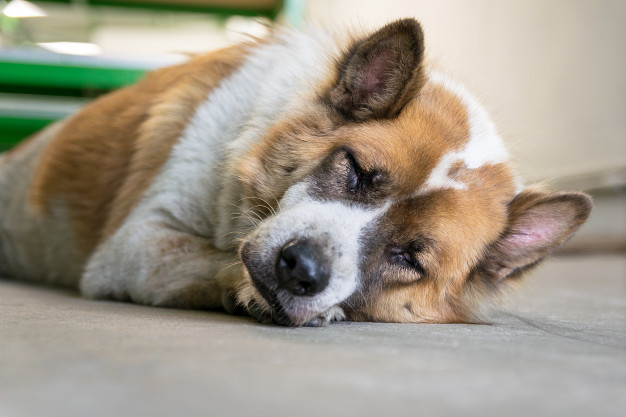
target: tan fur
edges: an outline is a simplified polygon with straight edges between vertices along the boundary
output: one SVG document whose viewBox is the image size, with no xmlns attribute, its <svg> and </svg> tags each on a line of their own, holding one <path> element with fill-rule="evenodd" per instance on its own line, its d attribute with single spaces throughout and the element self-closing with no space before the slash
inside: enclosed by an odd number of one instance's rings
<svg viewBox="0 0 626 417">
<path fill-rule="evenodd" d="M 427 83 L 419 97 L 408 104 L 397 118 L 346 124 L 334 129 L 333 115 L 327 113 L 321 105 L 311 107 L 309 112 L 287 120 L 274 127 L 265 140 L 252 150 L 239 166 L 240 177 L 248 189 L 248 193 L 269 201 L 279 198 L 292 183 L 307 175 L 330 150 L 345 145 L 350 145 L 359 156 L 364 168 L 382 167 L 388 170 L 393 178 L 390 196 L 397 197 L 416 191 L 444 153 L 461 148 L 469 138 L 469 127 L 465 108 L 459 99 L 439 85 Z M 290 175 L 286 175 L 282 167 L 294 168 Z"/>
<path fill-rule="evenodd" d="M 380 321 L 433 322 L 448 322 L 477 321 L 473 315 L 476 310 L 475 300 L 466 299 L 466 278 L 482 258 L 484 248 L 497 239 L 507 221 L 506 205 L 503 200 L 514 194 L 514 189 L 505 181 L 510 175 L 504 166 L 492 166 L 481 168 L 483 184 L 491 186 L 493 195 L 486 195 L 482 192 L 444 190 L 410 200 L 397 206 L 390 217 L 394 222 L 387 227 L 395 231 L 394 240 L 409 240 L 414 236 L 425 235 L 436 244 L 419 255 L 420 262 L 429 273 L 427 278 L 405 285 L 401 283 L 396 285 L 399 279 L 382 273 L 382 278 L 388 285 L 378 297 L 373 299 L 364 314 L 372 320 Z M 413 306 L 407 310 L 406 304 Z"/>
<path fill-rule="evenodd" d="M 333 130 L 330 116 L 325 115 L 322 108 L 314 108 L 311 113 L 284 122 L 248 156 L 240 168 L 241 179 L 248 185 L 250 194 L 260 196 L 270 201 L 280 198 L 289 185 L 310 173 L 331 149 L 346 145 L 353 149 L 364 169 L 382 169 L 390 173 L 391 181 L 385 185 L 390 198 L 401 198 L 412 195 L 423 185 L 431 171 L 445 153 L 463 148 L 469 139 L 469 126 L 466 108 L 459 98 L 438 84 L 426 83 L 418 98 L 408 103 L 396 118 L 346 124 Z M 437 276 L 409 285 L 394 285 L 398 277 L 381 276 L 391 283 L 361 311 L 353 313 L 351 318 L 395 322 L 457 322 L 478 320 L 472 314 L 479 301 L 466 297 L 465 278 L 483 255 L 483 249 L 497 238 L 507 223 L 506 205 L 515 195 L 513 176 L 506 164 L 488 165 L 469 171 L 463 164 L 451 166 L 450 175 L 468 185 L 468 191 L 447 190 L 431 193 L 426 197 L 410 199 L 396 205 L 389 217 L 395 221 L 389 228 L 405 232 L 406 236 L 394 236 L 395 240 L 407 240 L 423 231 L 442 244 L 438 252 L 423 255 L 422 261 L 428 270 L 436 271 Z M 288 177 L 281 166 L 295 167 Z"/>
<path fill-rule="evenodd" d="M 64 252 L 49 252 L 49 259 L 60 253 L 71 253 L 71 274 L 81 278 L 81 291 L 88 296 L 126 299 L 147 304 L 192 308 L 223 307 L 232 312 L 238 303 L 259 319 L 299 325 L 342 318 L 391 322 L 477 322 L 482 299 L 495 296 L 506 281 L 528 270 L 570 236 L 590 213 L 591 199 L 580 193 L 547 194 L 528 190 L 520 193 L 497 136 L 487 127 L 484 141 L 468 142 L 490 123 L 478 105 L 434 76 L 431 82 L 423 60 L 423 37 L 418 21 L 407 19 L 390 24 L 367 37 L 337 47 L 345 53 L 328 59 L 316 87 L 302 92 L 271 88 L 256 90 L 248 87 L 250 94 L 266 94 L 239 119 L 226 119 L 236 129 L 242 124 L 249 136 L 224 137 L 224 146 L 243 145 L 244 155 L 234 152 L 218 162 L 191 158 L 172 159 L 162 178 L 174 180 L 149 210 L 140 201 L 163 167 L 198 107 L 223 80 L 239 68 L 252 47 L 246 44 L 197 57 L 184 64 L 156 71 L 140 83 L 101 98 L 39 139 L 46 145 L 32 159 L 29 216 L 14 215 L 18 220 L 42 226 L 26 237 L 8 228 L 0 231 L 29 250 L 42 234 L 57 230 L 70 242 Z M 296 240 L 307 244 L 315 267 L 333 265 L 335 286 L 313 293 L 291 272 L 282 251 Z M 181 208 L 183 223 L 217 213 L 215 230 L 207 227 L 200 232 L 172 228 L 167 219 L 169 207 Z M 238 90 L 220 89 L 216 95 L 227 110 L 239 107 Z M 176 148 L 196 153 L 195 141 L 203 144 L 204 134 L 196 132 Z M 31 141 L 9 153 L 6 162 L 27 153 Z M 467 144 L 492 147 L 486 157 Z M 266 120 L 255 119 L 267 109 L 277 112 Z M 269 47 L 257 56 L 270 59 L 275 50 Z M 203 181 L 210 179 L 220 186 L 218 193 Z M 468 148 L 466 156 L 444 165 Z M 37 270 L 29 275 L 46 277 L 46 271 Z M 284 99 L 285 104 L 268 104 L 276 98 Z M 40 244 L 56 247 L 55 239 Z M 26 197 L 27 185 L 17 189 Z M 5 259 L 16 257 L 7 249 Z M 278 206 L 284 196 L 286 210 Z M 450 166 L 444 174 L 436 168 Z M 124 222 L 136 207 L 131 221 Z"/>
<path fill-rule="evenodd" d="M 96 100 L 67 122 L 41 159 L 32 188 L 31 203 L 44 213 L 50 211 L 50 205 L 60 200 L 67 204 L 79 246 L 87 253 L 91 252 L 97 243 L 115 230 L 141 198 L 144 192 L 167 159 L 173 146 L 196 108 L 219 83 L 221 79 L 231 74 L 242 62 L 247 48 L 245 45 L 225 49 L 197 57 L 187 63 L 153 72 L 142 82 Z"/>
</svg>

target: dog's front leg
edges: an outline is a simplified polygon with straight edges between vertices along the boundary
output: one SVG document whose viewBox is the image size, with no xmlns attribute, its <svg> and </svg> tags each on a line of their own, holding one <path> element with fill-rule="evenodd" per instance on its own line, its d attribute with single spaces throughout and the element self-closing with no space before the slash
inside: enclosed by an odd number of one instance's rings
<svg viewBox="0 0 626 417">
<path fill-rule="evenodd" d="M 109 298 L 132 301 L 143 304 L 183 308 L 216 308 L 223 307 L 231 312 L 235 307 L 233 300 L 235 291 L 243 279 L 242 266 L 236 252 L 226 252 L 215 249 L 208 239 L 169 228 L 158 222 L 147 222 L 138 224 L 128 223 L 100 245 L 87 264 L 81 280 L 81 290 L 84 295 L 94 298 Z"/>
</svg>

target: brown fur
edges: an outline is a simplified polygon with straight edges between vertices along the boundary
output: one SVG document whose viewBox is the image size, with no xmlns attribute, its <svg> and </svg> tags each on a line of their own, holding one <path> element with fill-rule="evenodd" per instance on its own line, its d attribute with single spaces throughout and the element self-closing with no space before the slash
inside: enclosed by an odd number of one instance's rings
<svg viewBox="0 0 626 417">
<path fill-rule="evenodd" d="M 240 175 L 248 193 L 272 201 L 279 199 L 288 187 L 306 176 L 315 175 L 316 170 L 333 175 L 342 171 L 342 158 L 336 156 L 321 171 L 319 163 L 338 149 L 349 148 L 364 170 L 381 173 L 385 190 L 369 199 L 362 195 L 357 201 L 370 204 L 381 203 L 385 198 L 400 199 L 391 209 L 384 224 L 376 228 L 378 237 L 372 245 L 375 249 L 366 255 L 371 265 L 363 275 L 374 277 L 378 283 L 363 287 L 358 297 L 367 301 L 347 300 L 348 317 L 352 319 L 397 322 L 479 322 L 478 309 L 484 297 L 494 297 L 499 285 L 492 280 L 475 281 L 471 279 L 477 269 L 482 268 L 487 248 L 493 248 L 517 214 L 517 204 L 509 205 L 516 192 L 512 173 L 506 164 L 487 165 L 470 171 L 462 162 L 452 166 L 448 175 L 468 186 L 468 190 L 449 190 L 432 192 L 424 196 L 410 197 L 423 186 L 429 174 L 445 153 L 463 148 L 470 136 L 466 104 L 439 84 L 426 83 L 417 97 L 408 102 L 396 117 L 377 117 L 356 123 L 351 122 L 336 124 L 337 115 L 322 102 L 310 107 L 308 112 L 284 121 L 275 127 L 266 140 L 259 144 L 240 166 Z M 423 236 L 427 244 L 418 257 L 428 274 L 419 279 L 390 265 L 387 260 L 388 242 L 409 242 Z M 338 186 L 323 187 L 319 196 L 332 199 L 349 199 L 339 180 Z M 564 239 L 552 240 L 545 252 L 533 254 L 521 261 L 533 262 L 543 257 Z M 577 201 L 581 219 L 588 215 L 589 205 Z M 580 220 L 569 226 L 562 236 L 568 236 L 580 225 Z M 321 183 L 332 184 L 332 178 L 325 178 Z"/>
<path fill-rule="evenodd" d="M 141 197 L 168 157 L 173 146 L 196 108 L 218 84 L 241 64 L 246 52 L 245 45 L 220 50 L 194 59 L 186 63 L 153 72 L 142 82 L 96 100 L 67 122 L 56 138 L 49 146 L 39 165 L 33 185 L 31 199 L 33 205 L 43 212 L 47 212 L 52 204 L 66 204 L 78 242 L 86 253 L 91 252 L 98 242 L 112 233 L 122 222 Z"/>
<path fill-rule="evenodd" d="M 437 84 L 426 84 L 417 99 L 410 102 L 397 117 L 345 124 L 335 129 L 330 129 L 332 116 L 324 113 L 324 107 L 314 108 L 310 113 L 283 123 L 241 163 L 240 175 L 252 195 L 260 196 L 270 201 L 280 197 L 291 184 L 312 173 L 323 159 L 335 149 L 347 146 L 353 150 L 364 169 L 380 171 L 385 174 L 384 194 L 377 197 L 399 199 L 414 194 L 425 182 L 430 172 L 445 153 L 462 148 L 470 137 L 466 110 L 461 100 Z M 380 239 L 379 253 L 371 254 L 372 265 L 386 265 L 385 242 L 392 241 L 407 242 L 423 233 L 439 246 L 421 255 L 425 268 L 437 274 L 414 284 L 394 285 L 404 279 L 390 267 L 370 272 L 385 283 L 378 294 L 372 294 L 371 302 L 352 312 L 351 318 L 381 321 L 413 321 L 444 322 L 477 321 L 471 314 L 472 308 L 464 300 L 466 277 L 482 257 L 484 248 L 496 239 L 507 223 L 506 205 L 514 197 L 513 175 L 504 164 L 485 166 L 473 171 L 457 164 L 451 168 L 455 177 L 469 186 L 468 192 L 448 190 L 406 200 L 398 203 L 387 217 L 391 223 L 377 230 L 395 230 L 394 234 Z M 342 198 L 326 188 L 323 193 L 328 198 Z M 334 166 L 323 171 L 336 172 L 341 168 Z"/>
<path fill-rule="evenodd" d="M 335 148 L 348 145 L 352 147 L 364 169 L 379 169 L 385 171 L 391 179 L 386 188 L 388 196 L 397 198 L 414 192 L 422 185 L 429 173 L 444 153 L 461 148 L 469 138 L 469 127 L 465 108 L 459 99 L 439 85 L 427 84 L 420 93 L 419 100 L 412 100 L 396 118 L 375 120 L 357 123 L 349 123 L 336 127 L 332 119 L 336 116 L 321 103 L 311 107 L 309 112 L 285 121 L 275 126 L 264 141 L 254 148 L 239 166 L 240 177 L 247 188 L 247 195 L 259 197 L 271 202 L 280 197 L 289 186 L 312 172 L 320 161 Z"/>
<path fill-rule="evenodd" d="M 483 297 L 495 294 L 505 281 L 529 269 L 570 236 L 589 214 L 591 202 L 584 194 L 549 194 L 526 191 L 517 196 L 513 176 L 507 164 L 488 164 L 472 170 L 460 162 L 452 165 L 447 175 L 466 185 L 467 189 L 424 190 L 428 177 L 445 154 L 462 149 L 471 136 L 466 104 L 441 85 L 428 82 L 423 66 L 423 34 L 416 20 L 401 20 L 353 43 L 306 105 L 282 118 L 236 165 L 244 202 L 259 201 L 269 205 L 261 214 L 267 217 L 289 187 L 307 177 L 317 199 L 339 200 L 374 207 L 393 202 L 383 217 L 364 234 L 360 290 L 341 305 L 349 319 L 395 322 L 477 322 L 476 310 Z M 195 109 L 221 81 L 240 66 L 248 48 L 244 45 L 218 51 L 152 74 L 141 83 L 97 100 L 67 122 L 44 154 L 35 177 L 31 197 L 32 204 L 44 214 L 58 204 L 66 206 L 80 247 L 88 253 L 121 226 L 165 163 Z M 155 304 L 202 307 L 213 293 L 202 280 L 185 287 L 167 273 L 175 262 L 201 253 L 205 258 L 236 254 L 217 251 L 204 237 L 171 234 L 154 244 L 161 252 L 153 267 L 156 292 L 166 289 L 177 296 Z M 368 186 L 350 191 L 345 181 L 357 164 Z M 390 261 L 390 253 L 414 256 L 419 266 Z"/>
</svg>

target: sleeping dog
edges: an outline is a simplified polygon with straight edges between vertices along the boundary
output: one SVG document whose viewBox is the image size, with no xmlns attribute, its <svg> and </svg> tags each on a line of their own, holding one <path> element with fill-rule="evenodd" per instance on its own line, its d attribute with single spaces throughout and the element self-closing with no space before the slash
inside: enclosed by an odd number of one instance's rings
<svg viewBox="0 0 626 417">
<path fill-rule="evenodd" d="M 477 322 L 481 307 L 566 240 L 588 218 L 592 200 L 583 193 L 547 193 L 524 187 L 511 169 L 508 154 L 488 114 L 465 89 L 425 63 L 423 32 L 417 20 L 404 18 L 367 35 L 344 37 L 313 29 L 304 33 L 276 30 L 271 36 L 192 58 L 186 63 L 153 72 L 138 84 L 101 97 L 70 118 L 51 125 L 0 158 L 0 275 L 78 287 L 86 297 L 126 300 L 148 305 L 247 312 L 262 321 L 294 326 L 323 324 L 342 319 L 393 322 Z"/>
</svg>

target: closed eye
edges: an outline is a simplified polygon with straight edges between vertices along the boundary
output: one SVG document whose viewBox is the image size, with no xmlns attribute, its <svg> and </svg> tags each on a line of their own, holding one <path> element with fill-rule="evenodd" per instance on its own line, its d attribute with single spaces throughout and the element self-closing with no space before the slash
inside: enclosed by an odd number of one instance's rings
<svg viewBox="0 0 626 417">
<path fill-rule="evenodd" d="M 383 172 L 375 169 L 371 170 L 364 170 L 359 163 L 357 158 L 352 150 L 348 149 L 345 149 L 346 159 L 349 165 L 348 169 L 347 188 L 350 194 L 356 194 L 361 191 L 374 189 L 383 183 L 385 176 Z"/>
<path fill-rule="evenodd" d="M 348 184 L 348 191 L 353 194 L 358 192 L 362 184 L 363 175 L 363 171 L 357 161 L 353 153 L 349 149 L 346 152 L 346 158 L 349 164 L 348 177 L 347 186 Z"/>
<path fill-rule="evenodd" d="M 415 255 L 410 251 L 398 248 L 393 248 L 390 252 L 390 258 L 391 262 L 400 266 L 406 268 L 413 270 L 421 275 L 425 275 L 425 269 Z"/>
</svg>

